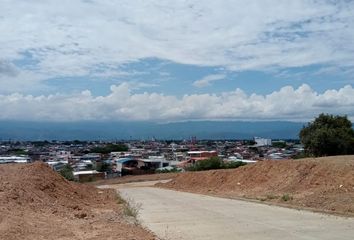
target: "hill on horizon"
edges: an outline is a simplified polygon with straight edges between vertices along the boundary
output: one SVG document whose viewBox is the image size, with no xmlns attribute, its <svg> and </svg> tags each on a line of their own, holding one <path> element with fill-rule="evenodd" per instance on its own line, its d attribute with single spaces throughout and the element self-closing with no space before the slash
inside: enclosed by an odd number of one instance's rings
<svg viewBox="0 0 354 240">
<path fill-rule="evenodd" d="M 99 140 L 128 140 L 132 139 L 139 140 L 146 140 L 154 138 L 163 140 L 168 139 L 174 139 L 178 140 L 189 139 L 194 135 L 199 139 L 221 139 L 250 139 L 256 136 L 275 139 L 298 139 L 298 134 L 305 123 L 281 121 L 256 122 L 236 121 L 198 121 L 180 122 L 164 123 L 142 122 L 43 122 L 6 121 L 0 121 L 0 140 Z"/>
</svg>

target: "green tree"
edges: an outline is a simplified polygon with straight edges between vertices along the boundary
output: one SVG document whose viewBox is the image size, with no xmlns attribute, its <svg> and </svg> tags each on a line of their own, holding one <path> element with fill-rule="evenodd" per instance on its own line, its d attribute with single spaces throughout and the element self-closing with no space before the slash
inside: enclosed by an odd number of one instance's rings
<svg viewBox="0 0 354 240">
<path fill-rule="evenodd" d="M 110 154 L 108 153 L 115 152 L 119 152 L 128 151 L 128 147 L 124 144 L 109 144 L 103 147 L 95 147 L 90 150 L 90 152 L 95 153 Z"/>
<path fill-rule="evenodd" d="M 97 164 L 96 170 L 100 172 L 110 172 L 112 170 L 112 166 L 109 164 L 105 162 L 101 162 Z"/>
<path fill-rule="evenodd" d="M 286 148 L 287 146 L 286 142 L 284 141 L 273 141 L 272 144 L 273 147 L 280 148 Z"/>
<path fill-rule="evenodd" d="M 211 158 L 204 160 L 198 161 L 194 164 L 186 168 L 187 171 L 202 171 L 216 169 L 222 169 L 237 168 L 241 166 L 246 165 L 246 163 L 240 161 L 234 162 L 225 162 L 221 159 L 218 157 L 211 157 Z"/>
<path fill-rule="evenodd" d="M 59 172 L 63 177 L 70 181 L 73 181 L 74 180 L 73 169 L 69 164 L 66 164 Z"/>
<path fill-rule="evenodd" d="M 345 116 L 337 116 L 325 114 L 321 114 L 312 122 L 308 123 L 308 125 L 303 127 L 299 135 L 301 141 L 304 145 L 306 152 L 314 156 L 326 156 L 337 155 L 354 154 L 354 132 L 351 121 Z"/>
</svg>

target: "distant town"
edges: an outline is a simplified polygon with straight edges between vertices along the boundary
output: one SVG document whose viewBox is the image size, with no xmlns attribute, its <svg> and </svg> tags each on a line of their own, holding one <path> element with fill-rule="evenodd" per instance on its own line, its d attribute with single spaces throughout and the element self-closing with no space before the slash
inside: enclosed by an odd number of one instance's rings
<svg viewBox="0 0 354 240">
<path fill-rule="evenodd" d="M 0 144 L 0 164 L 13 163 L 28 163 L 36 161 L 41 161 L 47 163 L 54 171 L 60 171 L 67 166 L 71 166 L 75 180 L 82 181 L 91 181 L 99 179 L 119 177 L 125 175 L 151 174 L 156 172 L 183 171 L 187 167 L 194 163 L 208 159 L 212 157 L 217 157 L 227 162 L 234 162 L 253 163 L 258 161 L 273 160 L 279 160 L 296 158 L 303 153 L 304 149 L 298 140 L 275 140 L 256 137 L 252 140 L 225 140 L 221 141 L 209 140 L 197 140 L 194 136 L 188 140 L 178 141 L 161 141 L 153 139 L 148 141 L 111 141 L 107 142 L 101 141 L 22 141 L 2 141 Z"/>
</svg>

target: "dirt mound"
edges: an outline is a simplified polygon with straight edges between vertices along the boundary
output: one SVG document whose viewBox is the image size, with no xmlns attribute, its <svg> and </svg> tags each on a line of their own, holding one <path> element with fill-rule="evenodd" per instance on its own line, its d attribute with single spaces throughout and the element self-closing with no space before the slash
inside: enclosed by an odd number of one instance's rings
<svg viewBox="0 0 354 240">
<path fill-rule="evenodd" d="M 0 165 L 0 239 L 99 239 L 103 237 L 107 239 L 153 239 L 153 236 L 140 228 L 127 223 L 123 216 L 121 206 L 118 205 L 116 195 L 113 190 L 100 190 L 92 186 L 69 182 L 49 168 L 46 164 L 40 163 L 20 165 Z"/>
<path fill-rule="evenodd" d="M 66 210 L 78 210 L 92 207 L 92 205 L 103 205 L 109 202 L 115 197 L 107 192 L 99 191 L 93 187 L 88 186 L 67 181 L 62 177 L 51 170 L 46 164 L 40 163 L 35 163 L 28 165 L 6 165 L 0 166 L 0 192 L 2 192 L 0 200 L 1 204 L 11 206 L 15 205 L 20 208 L 22 207 L 30 208 L 34 211 L 44 211 L 49 210 L 53 212 L 67 214 L 71 215 L 74 212 L 69 212 Z"/>
<path fill-rule="evenodd" d="M 189 172 L 180 175 L 170 182 L 165 184 L 160 184 L 161 187 L 171 188 L 178 190 L 195 192 L 207 194 L 211 194 L 228 197 L 243 197 L 288 204 L 301 207 L 307 207 L 321 210 L 354 215 L 354 156 L 339 156 L 337 157 L 331 157 L 312 159 L 277 161 L 265 161 L 231 170 L 221 170 L 202 172 Z"/>
</svg>

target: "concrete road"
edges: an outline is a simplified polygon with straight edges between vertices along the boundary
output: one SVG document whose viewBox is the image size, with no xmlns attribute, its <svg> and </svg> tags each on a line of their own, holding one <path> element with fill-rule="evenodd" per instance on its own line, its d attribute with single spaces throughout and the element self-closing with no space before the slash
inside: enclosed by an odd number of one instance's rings
<svg viewBox="0 0 354 240">
<path fill-rule="evenodd" d="M 305 211 L 301 211 L 285 208 L 250 202 L 213 197 L 202 195 L 167 190 L 151 187 L 146 182 L 141 186 L 138 184 L 119 185 L 118 190 L 125 199 L 142 205 L 139 214 L 139 219 L 145 227 L 151 230 L 161 238 L 171 240 L 177 239 L 180 240 L 186 239 L 195 240 L 203 239 L 224 240 L 230 239 L 235 240 L 250 240 L 303 239 L 310 240 L 314 239 L 325 240 L 354 239 L 354 219 L 327 215 Z"/>
</svg>

